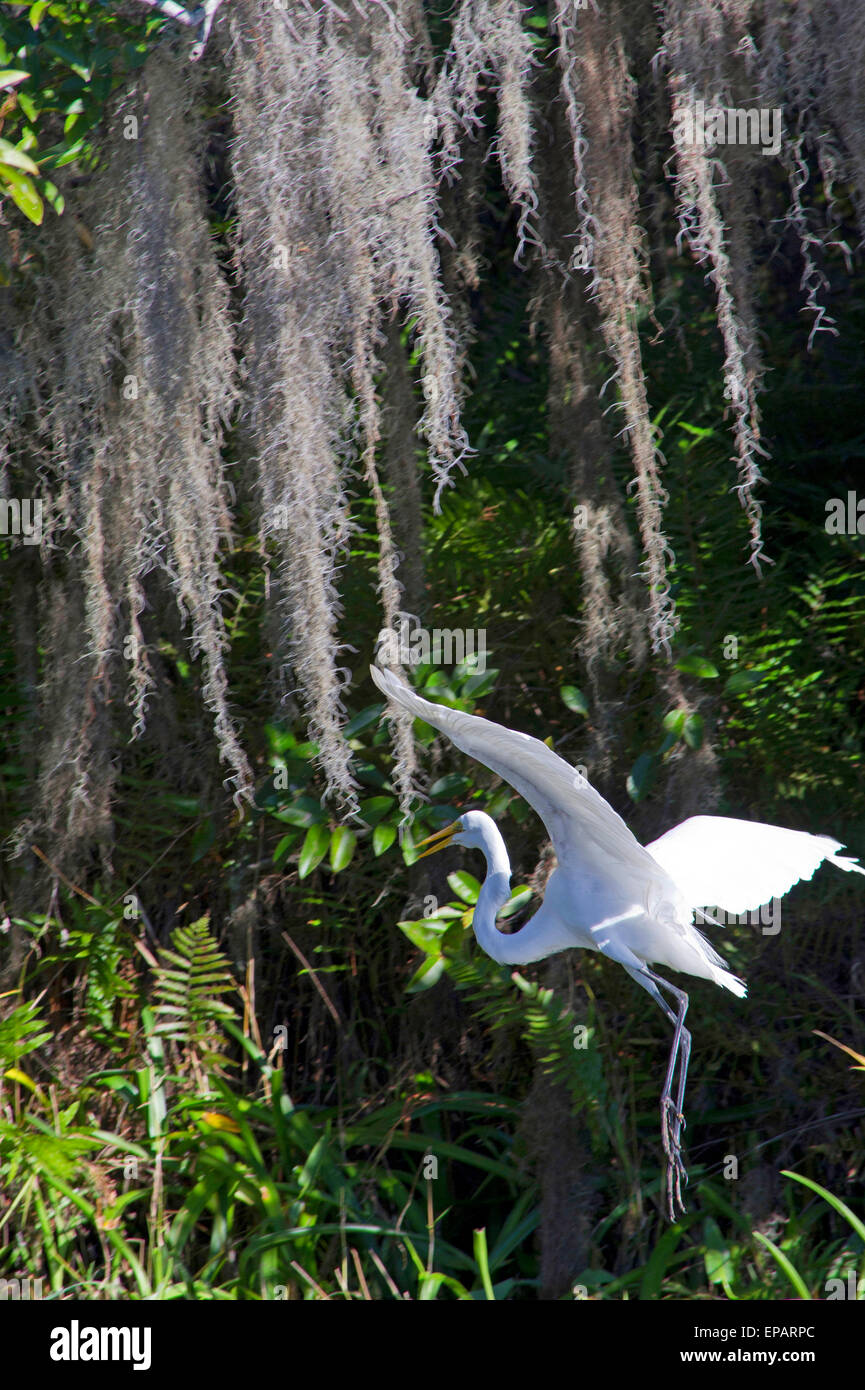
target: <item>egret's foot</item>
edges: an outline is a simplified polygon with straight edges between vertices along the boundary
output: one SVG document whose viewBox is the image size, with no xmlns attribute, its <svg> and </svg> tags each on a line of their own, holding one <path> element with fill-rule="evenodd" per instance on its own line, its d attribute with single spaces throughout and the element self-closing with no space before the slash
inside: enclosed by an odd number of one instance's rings
<svg viewBox="0 0 865 1390">
<path fill-rule="evenodd" d="M 661 1134 L 665 1155 L 670 1158 L 681 1150 L 681 1133 L 686 1126 L 685 1117 L 670 1097 L 661 1097 Z"/>
<path fill-rule="evenodd" d="M 670 1221 L 675 1222 L 679 1215 L 684 1215 L 687 1209 L 684 1203 L 682 1195 L 682 1187 L 688 1185 L 688 1175 L 680 1151 L 676 1150 L 668 1157 L 666 1166 L 667 1214 Z"/>
<path fill-rule="evenodd" d="M 682 1215 L 686 1214 L 687 1210 L 682 1197 L 682 1184 L 687 1185 L 688 1176 L 680 1157 L 676 1156 L 676 1160 L 668 1161 L 666 1166 L 667 1212 L 668 1218 L 672 1224 Z"/>
<path fill-rule="evenodd" d="M 667 1215 L 672 1223 L 681 1214 L 685 1214 L 686 1210 L 682 1196 L 682 1187 L 688 1184 L 688 1174 L 682 1157 L 681 1144 L 681 1133 L 685 1124 L 684 1117 L 669 1097 L 663 1097 L 661 1103 L 661 1133 L 663 1149 L 667 1160 L 666 1169 Z"/>
</svg>

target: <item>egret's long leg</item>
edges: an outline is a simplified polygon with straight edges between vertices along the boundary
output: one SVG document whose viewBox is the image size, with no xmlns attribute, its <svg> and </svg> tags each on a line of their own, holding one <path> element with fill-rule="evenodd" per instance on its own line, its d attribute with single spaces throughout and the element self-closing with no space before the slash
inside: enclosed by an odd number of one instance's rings
<svg viewBox="0 0 865 1390">
<path fill-rule="evenodd" d="M 683 1105 L 691 1047 L 691 1035 L 684 1025 L 689 1002 L 689 996 L 645 967 L 645 974 L 655 985 L 668 989 L 677 1001 L 678 1008 L 675 1013 L 655 988 L 652 992 L 674 1026 L 674 1031 L 665 1082 L 660 1101 L 662 1143 L 667 1161 L 666 1179 L 668 1216 L 673 1222 L 679 1212 L 684 1214 L 685 1208 L 682 1196 L 682 1184 L 687 1185 L 688 1177 L 681 1154 L 681 1134 L 684 1123 Z M 672 1090 L 678 1062 L 678 1084 L 675 1104 L 672 1098 Z"/>
<path fill-rule="evenodd" d="M 678 1028 L 680 1045 L 679 1058 L 679 1080 L 675 1108 L 673 1112 L 673 1126 L 671 1142 L 672 1154 L 672 1167 L 668 1166 L 667 1178 L 668 1198 L 668 1210 L 671 1221 L 676 1219 L 675 1203 L 683 1215 L 686 1209 L 682 1197 L 682 1185 L 688 1184 L 688 1175 L 681 1154 L 681 1133 L 685 1125 L 683 1109 L 686 1080 L 691 1047 L 691 1034 L 682 1026 Z M 686 994 L 676 1026 L 682 1023 L 689 999 Z M 668 1097 L 662 1100 L 668 1114 L 673 1102 Z"/>
</svg>

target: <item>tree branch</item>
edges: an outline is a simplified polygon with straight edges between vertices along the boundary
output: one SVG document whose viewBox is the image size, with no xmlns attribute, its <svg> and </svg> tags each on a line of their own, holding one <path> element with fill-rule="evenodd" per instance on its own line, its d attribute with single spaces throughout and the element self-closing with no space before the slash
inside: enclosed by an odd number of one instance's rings
<svg viewBox="0 0 865 1390">
<path fill-rule="evenodd" d="M 176 0 L 137 0 L 142 4 L 187 27 L 198 31 L 198 39 L 190 50 L 189 59 L 193 62 L 199 61 L 203 55 L 217 12 L 224 0 L 205 0 L 193 10 L 188 10 Z"/>
</svg>

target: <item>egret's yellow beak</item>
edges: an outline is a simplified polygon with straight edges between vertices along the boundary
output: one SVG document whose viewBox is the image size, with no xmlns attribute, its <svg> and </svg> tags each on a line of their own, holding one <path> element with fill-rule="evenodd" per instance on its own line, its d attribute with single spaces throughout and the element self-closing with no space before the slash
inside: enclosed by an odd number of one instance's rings
<svg viewBox="0 0 865 1390">
<path fill-rule="evenodd" d="M 460 822 L 457 820 L 450 825 L 420 841 L 417 847 L 428 844 L 432 846 L 417 857 L 419 859 L 424 858 L 448 847 L 454 835 L 460 828 Z"/>
</svg>

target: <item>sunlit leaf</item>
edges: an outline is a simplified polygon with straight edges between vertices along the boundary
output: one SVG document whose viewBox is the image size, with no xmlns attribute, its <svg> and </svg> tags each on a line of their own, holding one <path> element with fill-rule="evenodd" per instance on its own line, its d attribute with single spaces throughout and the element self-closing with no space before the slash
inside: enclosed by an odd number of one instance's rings
<svg viewBox="0 0 865 1390">
<path fill-rule="evenodd" d="M 512 891 L 510 897 L 498 913 L 498 918 L 507 919 L 527 904 L 532 896 L 532 890 L 526 885 L 521 885 Z"/>
<path fill-rule="evenodd" d="M 44 209 L 42 200 L 29 176 L 22 171 L 8 164 L 0 162 L 0 177 L 7 193 L 28 219 L 36 225 L 41 225 Z"/>
<path fill-rule="evenodd" d="M 704 657 L 693 655 L 682 658 L 675 662 L 675 668 L 686 674 L 705 679 L 717 678 L 719 673 L 716 667 Z"/>
<path fill-rule="evenodd" d="M 413 993 L 421 992 L 433 986 L 440 978 L 446 965 L 443 957 L 431 957 L 426 959 L 412 977 L 406 987 L 406 993 Z"/>
<path fill-rule="evenodd" d="M 452 890 L 465 902 L 471 905 L 476 904 L 481 886 L 477 879 L 467 871 L 458 870 L 448 874 L 447 881 Z"/>
<path fill-rule="evenodd" d="M 357 841 L 355 834 L 348 827 L 340 826 L 332 833 L 330 845 L 330 865 L 334 873 L 339 873 L 349 864 L 355 852 Z"/>
<path fill-rule="evenodd" d="M 301 880 L 307 877 L 320 863 L 327 852 L 330 843 L 331 833 L 328 825 L 314 825 L 307 831 L 301 851 L 298 863 L 298 875 Z"/>
<path fill-rule="evenodd" d="M 389 812 L 395 807 L 395 799 L 390 796 L 377 796 L 363 800 L 360 804 L 360 814 L 363 820 L 367 825 L 374 826 Z"/>
<path fill-rule="evenodd" d="M 443 921 L 433 917 L 410 921 L 402 921 L 398 923 L 399 928 L 413 945 L 427 954 L 439 955 L 442 938 L 451 925 L 450 921 Z"/>
<path fill-rule="evenodd" d="M 39 175 L 39 169 L 32 159 L 20 149 L 0 136 L 0 162 L 16 167 L 34 175 Z"/>
<path fill-rule="evenodd" d="M 584 695 L 576 686 L 566 685 L 560 688 L 559 694 L 565 705 L 574 712 L 587 717 L 589 713 L 589 707 Z"/>
<path fill-rule="evenodd" d="M 396 827 L 388 823 L 384 823 L 375 827 L 372 839 L 374 856 L 378 857 L 387 851 L 395 841 L 397 833 Z"/>
<path fill-rule="evenodd" d="M 681 709 L 676 709 L 671 711 L 664 717 L 663 724 L 664 729 L 678 737 L 682 734 L 688 714 L 687 710 Z"/>
</svg>

